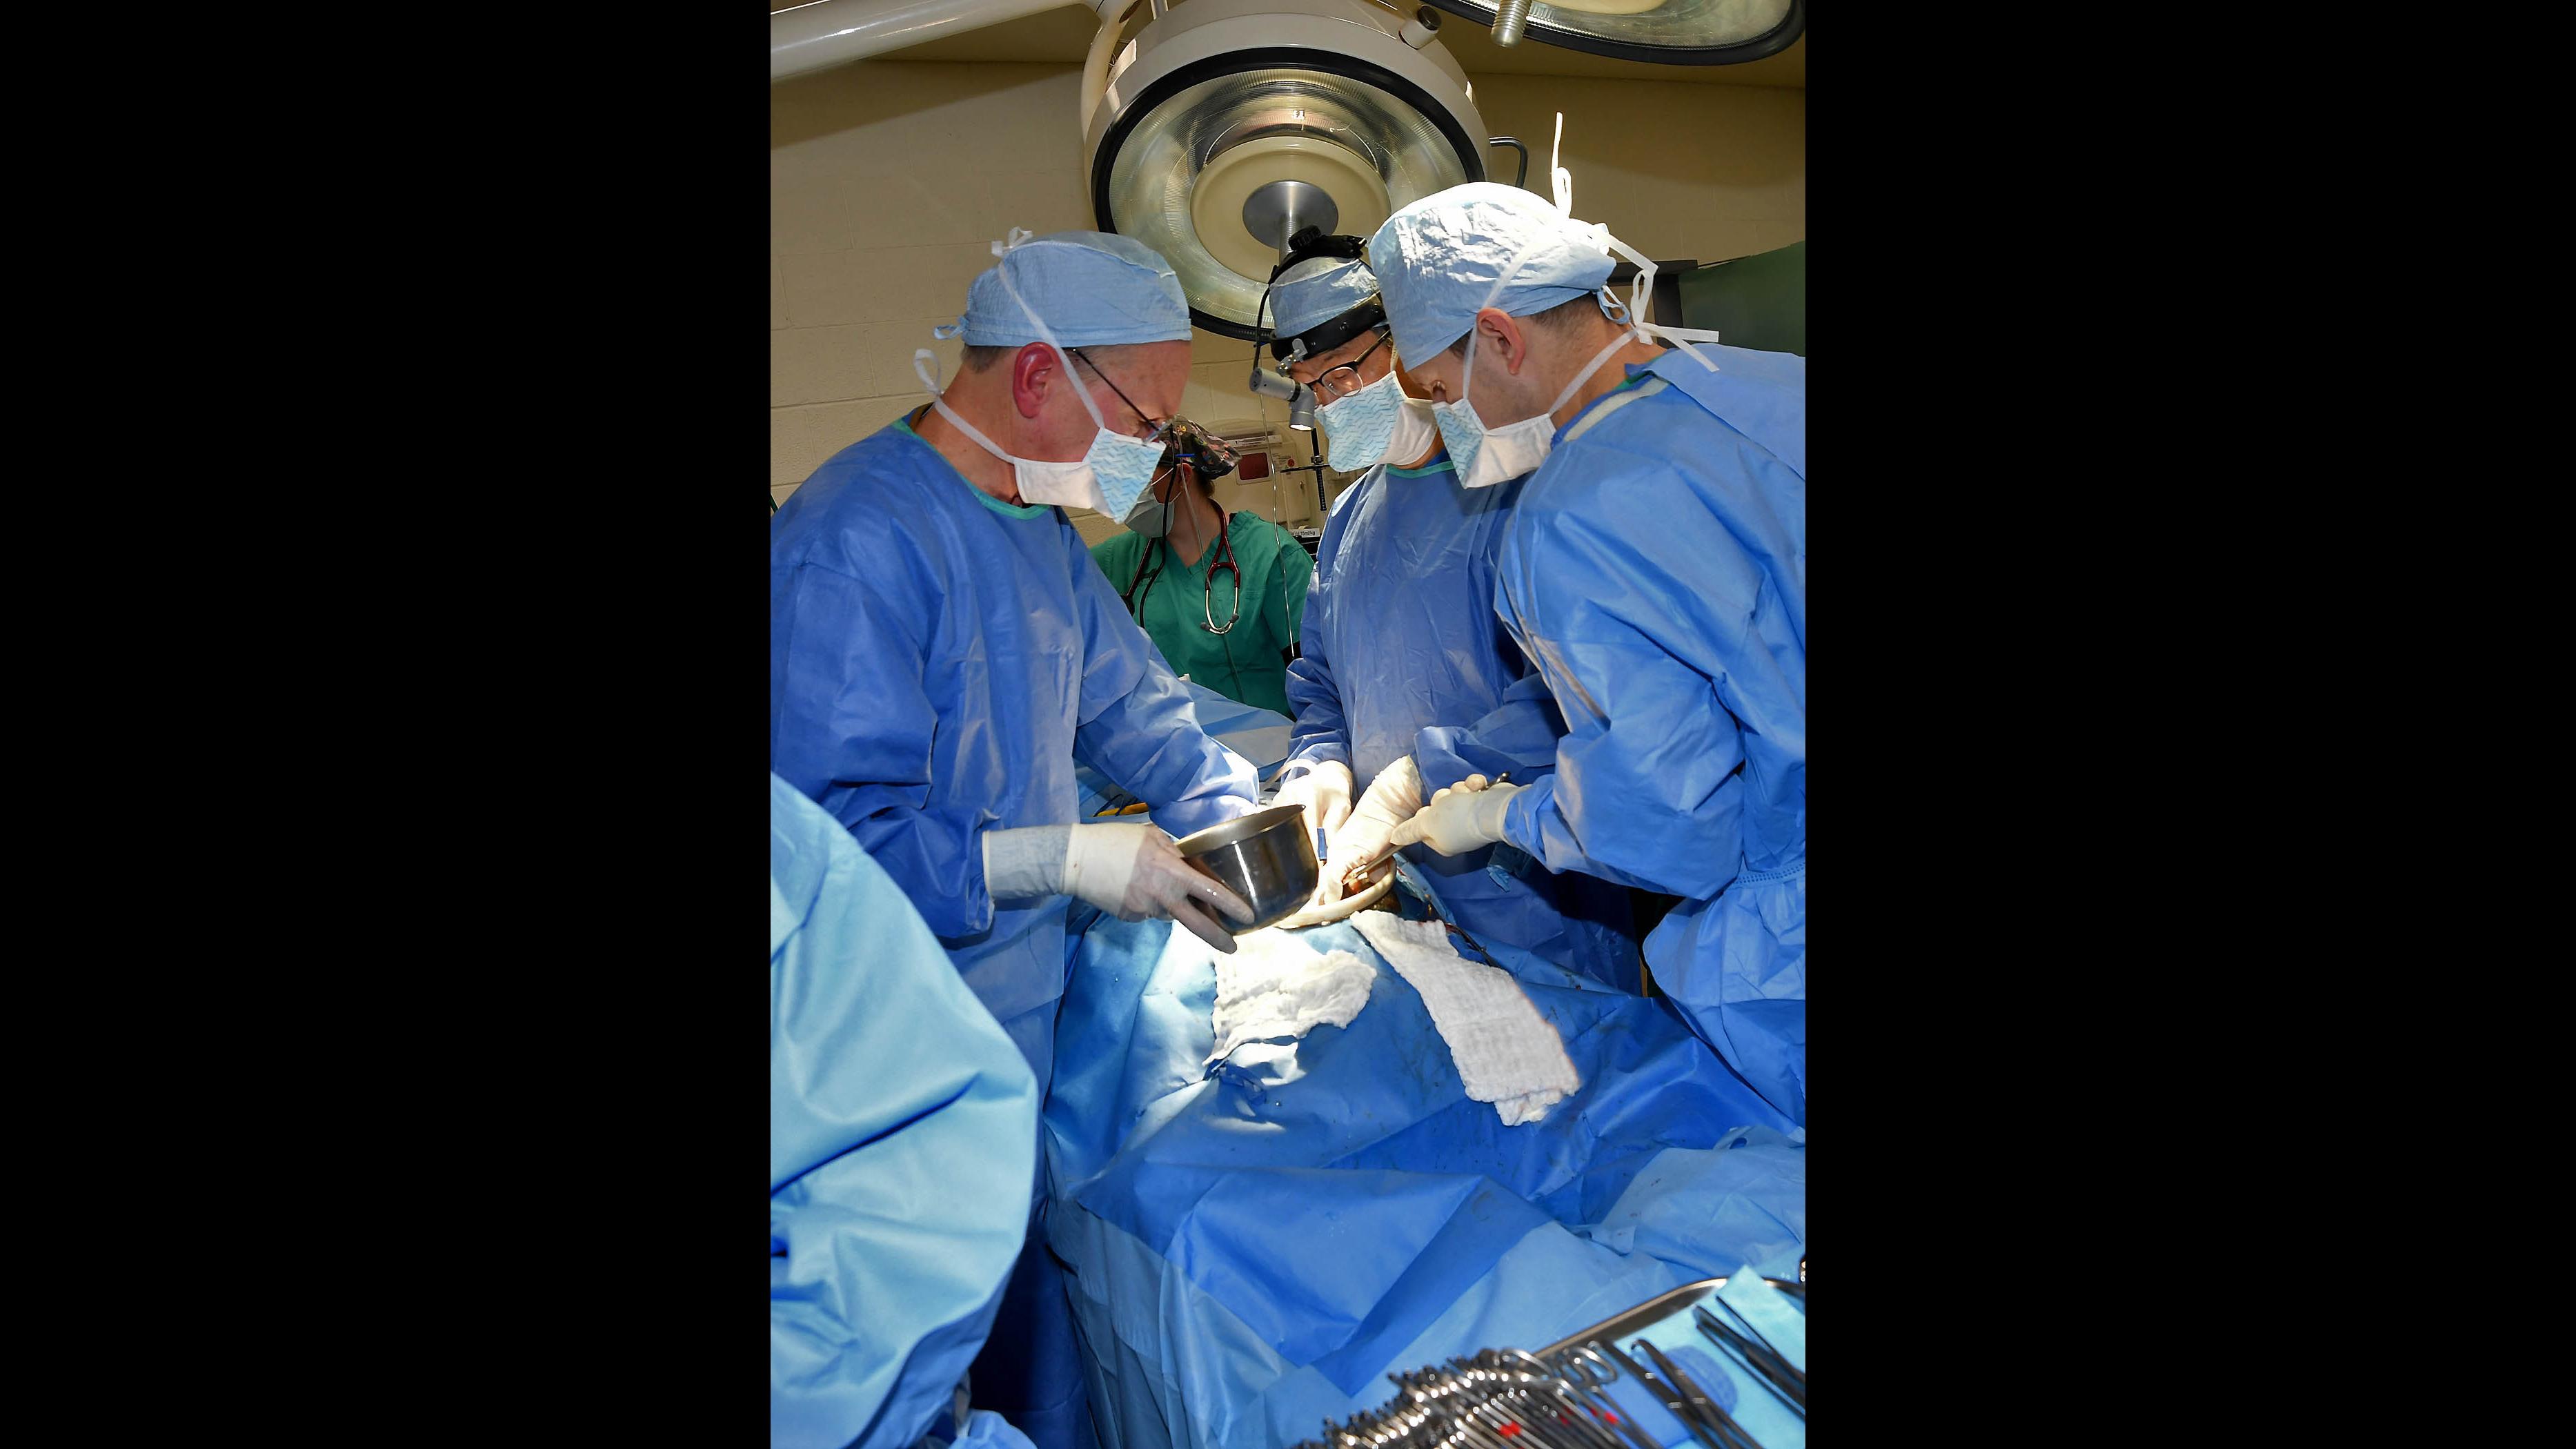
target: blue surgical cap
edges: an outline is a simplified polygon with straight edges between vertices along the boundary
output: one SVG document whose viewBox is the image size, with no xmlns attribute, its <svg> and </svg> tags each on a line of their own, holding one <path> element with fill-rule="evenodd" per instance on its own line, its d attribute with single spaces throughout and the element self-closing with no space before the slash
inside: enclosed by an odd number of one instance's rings
<svg viewBox="0 0 2576 1449">
<path fill-rule="evenodd" d="M 1564 217 L 1549 200 L 1516 186 L 1478 182 L 1459 185 L 1414 202 L 1392 215 L 1369 240 L 1365 257 L 1377 280 L 1399 357 L 1409 366 L 1436 355 L 1468 332 L 1478 311 L 1489 304 L 1514 317 L 1532 314 L 1599 290 L 1616 265 L 1592 226 Z M 1487 296 L 1525 248 L 1530 254 L 1498 297 Z"/>
<path fill-rule="evenodd" d="M 1375 277 L 1361 260 L 1318 256 L 1296 264 L 1273 285 L 1270 295 L 1274 333 L 1282 339 L 1297 336 L 1328 322 L 1368 300 L 1378 289 Z"/>
<path fill-rule="evenodd" d="M 1129 237 L 1088 231 L 1067 231 L 1031 238 L 1015 230 L 997 265 L 977 276 L 971 284 L 966 309 L 956 322 L 934 329 L 939 336 L 961 336 L 966 345 L 1014 347 L 1045 340 L 1001 278 L 1007 268 L 1010 284 L 1065 348 L 1187 341 L 1192 331 L 1188 302 L 1173 270 L 1158 253 Z"/>
</svg>

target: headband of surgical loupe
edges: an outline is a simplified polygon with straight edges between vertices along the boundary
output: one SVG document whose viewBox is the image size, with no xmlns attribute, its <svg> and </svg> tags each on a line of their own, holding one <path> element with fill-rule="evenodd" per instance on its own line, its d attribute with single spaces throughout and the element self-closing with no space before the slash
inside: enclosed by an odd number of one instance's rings
<svg viewBox="0 0 2576 1449">
<path fill-rule="evenodd" d="M 1269 344 L 1275 360 L 1286 364 L 1328 352 L 1368 330 L 1386 324 L 1382 301 L 1373 291 L 1360 302 L 1325 321 L 1292 336 L 1279 336 L 1260 324 L 1281 277 L 1295 266 L 1314 259 L 1340 259 L 1363 262 L 1367 239 L 1348 235 L 1327 236 L 1310 226 L 1291 237 L 1289 250 L 1272 270 L 1255 321 L 1257 333 Z"/>
</svg>

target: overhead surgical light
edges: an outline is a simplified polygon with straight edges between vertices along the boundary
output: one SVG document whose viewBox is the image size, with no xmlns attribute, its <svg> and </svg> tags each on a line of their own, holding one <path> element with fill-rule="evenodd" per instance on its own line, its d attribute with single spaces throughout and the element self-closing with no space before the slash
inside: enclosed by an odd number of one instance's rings
<svg viewBox="0 0 2576 1449">
<path fill-rule="evenodd" d="M 1786 49 L 1803 33 L 1806 0 L 1552 0 L 1430 0 L 1442 9 L 1491 28 L 1494 44 L 1510 48 L 1524 39 L 1629 61 L 1684 65 L 1734 64 L 1762 59 Z"/>
<path fill-rule="evenodd" d="M 1147 23 L 1116 57 L 1084 138 L 1095 221 L 1101 229 L 1135 237 L 1172 263 L 1200 328 L 1251 340 L 1265 283 L 1292 236 L 1304 228 L 1366 237 L 1397 208 L 1461 182 L 1484 179 L 1487 134 L 1462 67 L 1433 39 L 1438 13 L 1411 6 L 1401 13 L 1369 0 L 1187 0 Z"/>
</svg>

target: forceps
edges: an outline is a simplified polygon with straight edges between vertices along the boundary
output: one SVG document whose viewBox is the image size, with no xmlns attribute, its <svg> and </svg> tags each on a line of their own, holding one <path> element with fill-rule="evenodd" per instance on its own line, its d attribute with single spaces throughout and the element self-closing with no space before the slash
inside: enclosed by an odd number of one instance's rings
<svg viewBox="0 0 2576 1449">
<path fill-rule="evenodd" d="M 1616 1440 L 1587 1415 L 1569 1413 L 1562 1385 L 1550 1374 L 1534 1375 L 1509 1364 L 1504 1355 L 1488 1349 L 1473 1361 L 1453 1360 L 1470 1389 L 1484 1389 L 1489 1394 L 1471 1411 L 1506 1436 L 1518 1429 L 1542 1446 L 1565 1446 L 1570 1436 L 1581 1449 L 1621 1449 Z"/>
<path fill-rule="evenodd" d="M 1704 1337 L 1722 1348 L 1730 1349 L 1775 1393 L 1804 1415 L 1805 1374 L 1789 1364 L 1757 1329 L 1721 1299 L 1720 1303 L 1754 1334 L 1750 1341 L 1701 1308 L 1694 1307 L 1694 1317 Z"/>
<path fill-rule="evenodd" d="M 1592 1412 L 1604 1419 L 1628 1438 L 1640 1449 L 1663 1449 L 1607 1398 L 1606 1386 L 1618 1376 L 1618 1370 L 1586 1343 L 1567 1350 L 1559 1374 Z"/>
<path fill-rule="evenodd" d="M 1498 1364 L 1515 1364 L 1511 1371 L 1533 1397 L 1541 1391 L 1554 1404 L 1559 1420 L 1575 1428 L 1585 1440 L 1600 1449 L 1623 1449 L 1620 1443 L 1585 1398 L 1577 1380 L 1550 1367 L 1546 1362 L 1523 1350 L 1513 1349 L 1497 1354 Z M 1614 1414 L 1611 1423 L 1622 1422 Z"/>
<path fill-rule="evenodd" d="M 1639 1339 L 1635 1345 L 1649 1356 L 1670 1389 L 1684 1397 L 1690 1405 L 1700 1411 L 1712 1424 L 1745 1444 L 1759 1447 L 1750 1434 L 1720 1406 L 1683 1373 L 1649 1340 Z"/>
<path fill-rule="evenodd" d="M 1325 1422 L 1330 1449 L 1629 1449 L 1609 1434 L 1574 1390 L 1532 1355 L 1485 1350 L 1474 1359 L 1452 1358 L 1447 1366 L 1428 1366 L 1411 1374 L 1387 1374 L 1400 1393 L 1397 1399 L 1342 1423 Z M 1327 1449 L 1311 1442 L 1296 1449 Z M 1636 1449 L 1657 1449 L 1650 1441 Z"/>
<path fill-rule="evenodd" d="M 1704 1395 L 1699 1396 L 1714 1416 L 1713 1420 L 1703 1419 L 1675 1383 L 1655 1377 L 1609 1342 L 1596 1340 L 1586 1349 L 1598 1349 L 1668 1408 L 1706 1449 L 1761 1449 L 1760 1444 Z M 1640 1339 L 1639 1344 L 1652 1352 L 1652 1346 Z"/>
</svg>

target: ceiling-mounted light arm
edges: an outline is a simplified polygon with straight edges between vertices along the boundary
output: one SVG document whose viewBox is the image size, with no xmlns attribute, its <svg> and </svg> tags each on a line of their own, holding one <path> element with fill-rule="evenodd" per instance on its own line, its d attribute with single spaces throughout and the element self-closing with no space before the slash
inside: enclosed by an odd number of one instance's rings
<svg viewBox="0 0 2576 1449">
<path fill-rule="evenodd" d="M 1666 0 L 1642 10 L 1596 12 L 1573 4 L 1540 6 L 1529 0 L 1429 0 L 1440 9 L 1489 28 L 1495 45 L 1511 48 L 1523 40 L 1635 62 L 1680 65 L 1724 65 L 1759 61 L 1786 50 L 1803 35 L 1807 0 Z"/>
<path fill-rule="evenodd" d="M 1107 81 L 1107 75 L 1130 13 L 1143 0 L 1094 0 L 1092 6 L 1101 16 L 1101 25 L 1088 49 L 1080 85 L 1080 122 L 1086 135 Z"/>
<path fill-rule="evenodd" d="M 771 13 L 770 59 L 772 83 L 949 35 L 976 30 L 1078 2 L 1098 11 L 1092 0 L 817 0 Z"/>
<path fill-rule="evenodd" d="M 1509 146 L 1518 152 L 1519 162 L 1513 185 L 1517 187 L 1524 185 L 1529 162 L 1529 153 L 1526 145 L 1516 138 L 1507 136 L 1490 137 L 1487 143 L 1489 147 Z"/>
</svg>

